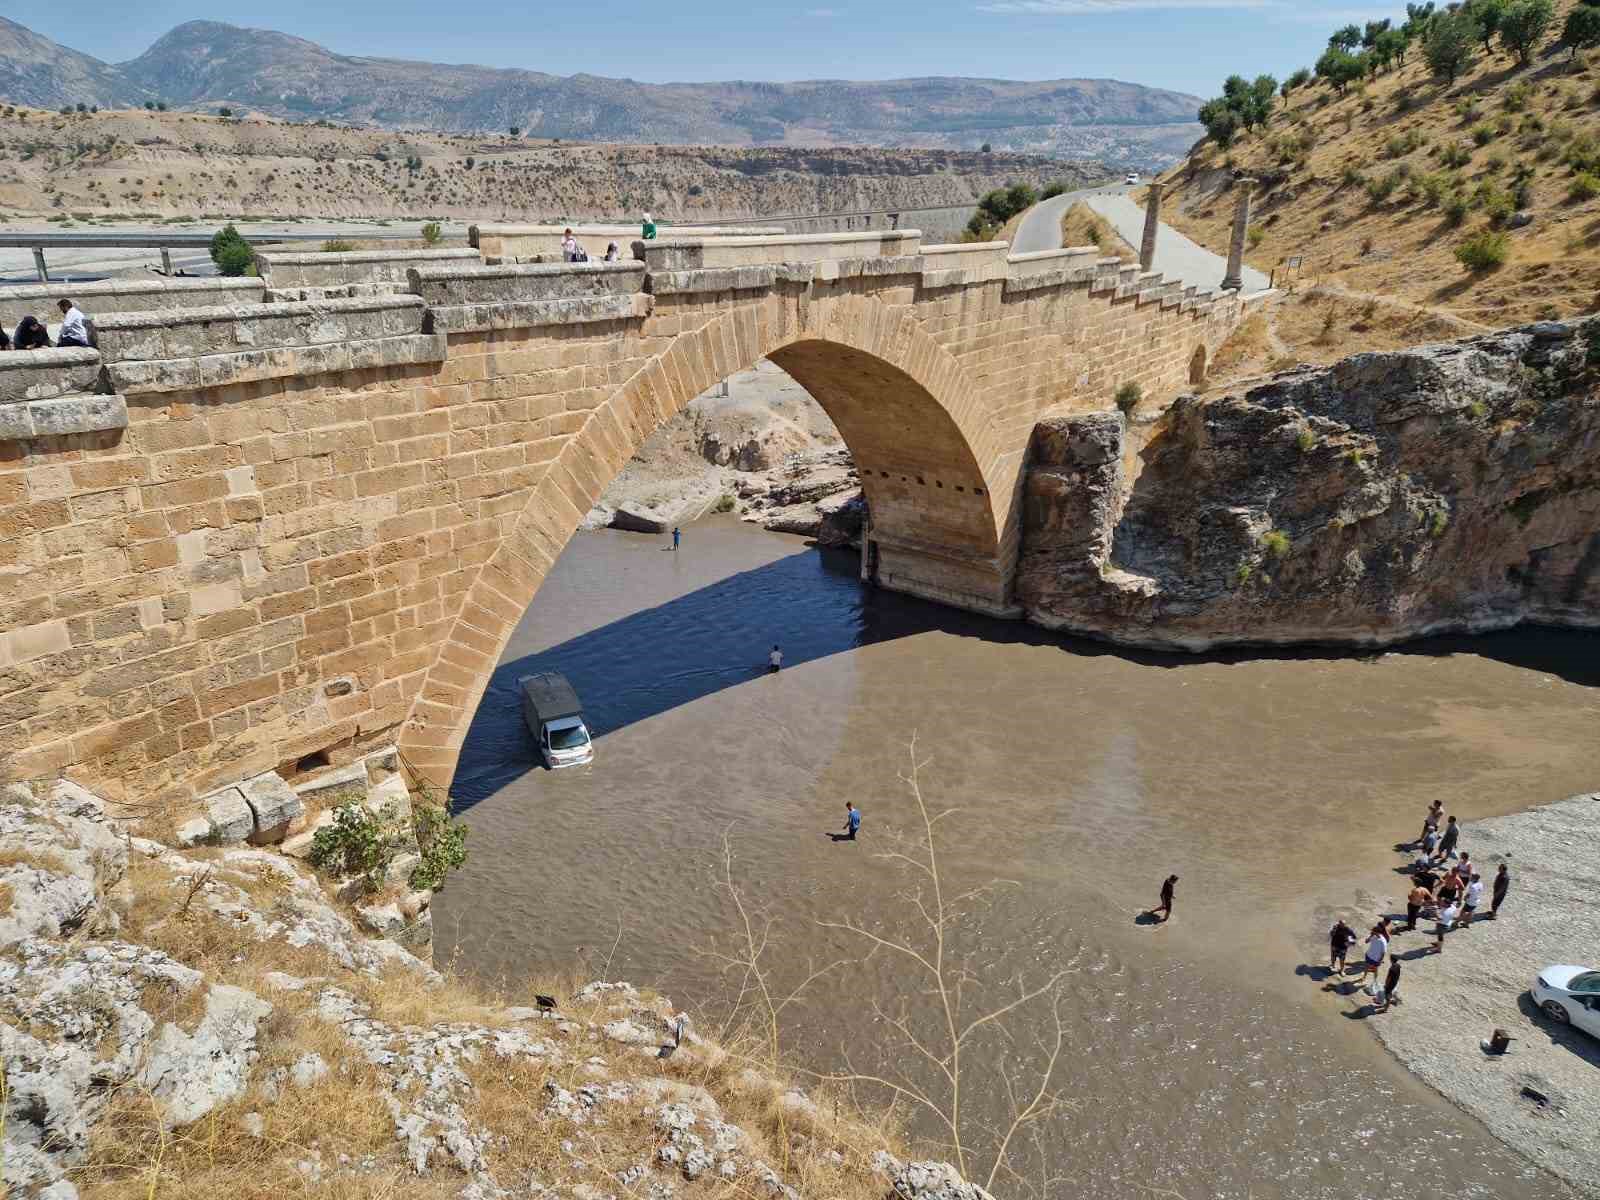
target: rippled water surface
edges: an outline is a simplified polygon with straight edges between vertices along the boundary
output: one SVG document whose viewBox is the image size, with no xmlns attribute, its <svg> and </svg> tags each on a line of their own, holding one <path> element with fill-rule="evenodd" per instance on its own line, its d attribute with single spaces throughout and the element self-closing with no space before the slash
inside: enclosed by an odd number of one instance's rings
<svg viewBox="0 0 1600 1200">
<path fill-rule="evenodd" d="M 885 1015 L 933 1019 L 932 998 L 854 935 L 819 924 L 847 920 L 889 936 L 909 929 L 905 872 L 878 855 L 918 828 L 902 775 L 915 735 L 929 804 L 956 810 L 939 826 L 944 878 L 955 892 L 1000 882 L 957 929 L 952 948 L 981 992 L 1063 971 L 1063 1112 L 1018 1159 L 1060 1197 L 1568 1196 L 1392 1062 L 1363 1027 L 1355 1000 L 1327 993 L 1304 970 L 1323 961 L 1331 907 L 1354 903 L 1375 914 L 1397 891 L 1392 844 L 1412 834 L 1434 796 L 1465 820 L 1591 790 L 1600 776 L 1600 637 L 1540 630 L 1428 643 L 1389 654 L 1172 657 L 1126 653 L 861 589 L 854 557 L 719 519 L 691 526 L 677 555 L 652 538 L 608 532 L 575 537 L 516 634 L 469 735 L 455 790 L 472 830 L 470 865 L 435 902 L 438 951 L 488 975 L 562 968 L 615 951 L 610 974 L 661 987 L 687 1006 L 715 1013 L 729 993 L 710 950 L 728 947 L 730 908 L 716 881 L 726 834 L 741 889 L 774 923 L 769 963 L 781 980 L 843 958 L 787 1015 L 788 1053 L 818 1072 L 905 1062 Z M 584 699 L 597 741 L 593 766 L 551 773 L 537 767 L 516 707 L 515 678 L 552 667 L 566 672 Z M 999 1068 L 1025 1075 L 1054 1034 L 1047 1010 L 1033 1007 L 1008 1043 L 985 1042 L 968 1095 L 986 1119 L 1000 1113 Z M 1181 874 L 1176 919 L 1164 926 L 1139 923 L 1167 872 Z M 866 815 L 859 843 L 832 842 L 848 798 Z M 763 673 L 771 642 L 784 645 L 786 670 Z"/>
</svg>

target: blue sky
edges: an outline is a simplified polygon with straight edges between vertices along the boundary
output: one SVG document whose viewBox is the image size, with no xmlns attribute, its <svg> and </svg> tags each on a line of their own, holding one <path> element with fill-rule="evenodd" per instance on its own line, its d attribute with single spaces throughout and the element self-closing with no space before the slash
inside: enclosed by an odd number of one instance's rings
<svg viewBox="0 0 1600 1200">
<path fill-rule="evenodd" d="M 918 75 L 961 75 L 1010 78 L 1110 77 L 1210 96 L 1228 73 L 1283 75 L 1316 59 L 1332 29 L 1346 21 L 1403 13 L 1404 5 L 1352 0 L 1333 6 L 1299 0 L 809 0 L 794 5 L 763 0 L 588 0 L 583 4 L 443 5 L 436 0 L 243 0 L 196 7 L 193 0 L 80 0 L 72 5 L 47 5 L 13 18 L 75 49 L 115 62 L 134 57 L 171 26 L 202 18 L 279 30 L 315 41 L 341 52 L 520 67 L 564 74 L 583 72 L 653 81 L 685 80 L 837 78 L 872 79 Z M 63 25 L 49 19 L 51 14 L 71 17 Z"/>
</svg>

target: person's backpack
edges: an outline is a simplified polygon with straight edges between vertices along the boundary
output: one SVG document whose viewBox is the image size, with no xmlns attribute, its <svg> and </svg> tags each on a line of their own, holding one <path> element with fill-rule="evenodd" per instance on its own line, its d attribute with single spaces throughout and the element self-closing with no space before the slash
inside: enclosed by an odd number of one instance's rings
<svg viewBox="0 0 1600 1200">
<path fill-rule="evenodd" d="M 579 246 L 575 252 L 573 259 L 574 262 L 589 262 L 589 257 L 585 249 Z"/>
</svg>

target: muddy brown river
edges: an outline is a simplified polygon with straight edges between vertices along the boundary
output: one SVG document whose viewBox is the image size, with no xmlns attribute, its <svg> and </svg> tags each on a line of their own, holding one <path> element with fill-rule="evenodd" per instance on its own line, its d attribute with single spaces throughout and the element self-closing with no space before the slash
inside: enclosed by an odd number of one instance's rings
<svg viewBox="0 0 1600 1200">
<path fill-rule="evenodd" d="M 611 532 L 576 536 L 516 633 L 470 733 L 454 792 L 471 830 L 469 865 L 435 901 L 436 953 L 491 977 L 560 969 L 613 954 L 610 975 L 661 988 L 692 1011 L 725 1013 L 731 984 L 706 951 L 730 946 L 731 908 L 716 882 L 725 834 L 743 893 L 774 922 L 768 963 L 779 983 L 841 959 L 785 1016 L 785 1053 L 811 1071 L 919 1069 L 888 1018 L 907 1013 L 914 1029 L 936 1028 L 937 1002 L 911 973 L 856 935 L 820 924 L 847 920 L 889 938 L 913 932 L 906 871 L 880 856 L 919 831 L 902 775 L 915 736 L 929 805 L 955 811 L 938 826 L 943 882 L 951 894 L 997 884 L 982 902 L 964 903 L 950 942 L 975 1011 L 1020 978 L 1039 983 L 1059 973 L 1064 1049 L 1055 1080 L 1063 1106 L 1012 1157 L 1034 1186 L 997 1179 L 1000 1196 L 1223 1198 L 1572 1195 L 1400 1068 L 1365 1029 L 1356 998 L 1331 994 L 1308 972 L 1325 961 L 1325 932 L 1337 907 L 1375 914 L 1400 895 L 1393 843 L 1412 836 L 1433 797 L 1466 821 L 1593 789 L 1600 778 L 1600 636 L 1539 630 L 1427 642 L 1378 656 L 1326 653 L 1181 657 L 1124 652 L 861 588 L 855 558 L 720 518 L 690 526 L 676 555 L 655 538 Z M 516 707 L 515 679 L 534 669 L 564 670 L 583 697 L 597 741 L 593 765 L 553 773 L 537 767 Z M 1049 1009 L 1035 1002 L 967 1057 L 966 1101 L 976 1130 L 1003 1118 L 1002 1077 L 1025 1081 L 1055 1036 Z M 1181 875 L 1175 919 L 1159 925 L 1141 919 L 1169 871 Z M 833 842 L 848 798 L 865 814 L 859 842 Z M 787 656 L 781 674 L 764 673 L 773 641 Z M 985 1174 L 993 1146 L 978 1133 L 976 1164 Z"/>
</svg>

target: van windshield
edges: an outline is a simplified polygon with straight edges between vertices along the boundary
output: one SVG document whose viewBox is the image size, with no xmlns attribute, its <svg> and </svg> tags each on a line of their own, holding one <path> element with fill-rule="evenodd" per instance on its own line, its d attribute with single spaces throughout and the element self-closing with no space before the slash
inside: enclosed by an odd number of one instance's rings
<svg viewBox="0 0 1600 1200">
<path fill-rule="evenodd" d="M 590 739 L 585 728 L 581 724 L 570 728 L 550 729 L 549 734 L 549 744 L 552 750 L 567 750 L 580 748 L 589 744 Z"/>
</svg>

